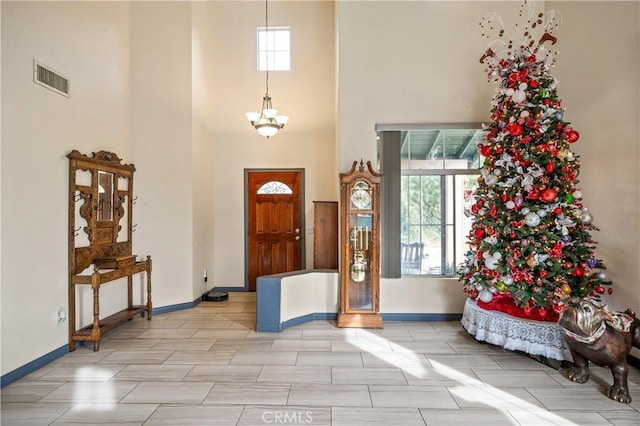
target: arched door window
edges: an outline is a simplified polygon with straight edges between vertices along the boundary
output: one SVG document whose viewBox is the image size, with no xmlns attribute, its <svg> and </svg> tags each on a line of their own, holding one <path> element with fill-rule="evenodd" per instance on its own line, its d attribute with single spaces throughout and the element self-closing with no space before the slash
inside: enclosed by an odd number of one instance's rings
<svg viewBox="0 0 640 426">
<path fill-rule="evenodd" d="M 270 181 L 265 183 L 258 189 L 257 194 L 292 194 L 292 189 L 287 185 L 281 182 L 277 181 Z"/>
</svg>

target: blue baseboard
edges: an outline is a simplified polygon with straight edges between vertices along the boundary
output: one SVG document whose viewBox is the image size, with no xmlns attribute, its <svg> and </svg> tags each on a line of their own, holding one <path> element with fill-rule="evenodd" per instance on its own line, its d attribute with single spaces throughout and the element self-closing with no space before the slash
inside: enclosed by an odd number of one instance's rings
<svg viewBox="0 0 640 426">
<path fill-rule="evenodd" d="M 281 331 L 287 328 L 297 325 L 316 320 L 337 320 L 337 314 L 333 313 L 314 313 L 312 314 L 304 315 L 299 317 L 288 320 L 281 323 Z"/>
<path fill-rule="evenodd" d="M 303 315 L 299 317 L 293 318 L 283 322 L 279 322 L 279 311 L 272 310 L 268 314 L 262 316 L 267 320 L 259 322 L 257 327 L 257 331 L 262 332 L 281 332 L 287 328 L 316 320 L 337 320 L 337 313 L 315 313 Z M 462 318 L 462 314 L 451 314 L 409 313 L 390 313 L 386 314 L 382 313 L 381 315 L 384 321 L 393 322 L 414 322 L 423 321 L 427 322 L 440 321 L 458 321 Z"/>
<path fill-rule="evenodd" d="M 248 288 L 244 287 L 225 287 L 215 286 L 214 288 L 207 290 L 207 292 L 209 291 L 222 292 L 248 292 Z"/>
<path fill-rule="evenodd" d="M 453 321 L 457 321 L 462 318 L 462 314 L 422 313 L 380 313 L 384 321 Z"/>
<path fill-rule="evenodd" d="M 56 349 L 4 375 L 0 379 L 0 389 L 22 378 L 38 369 L 59 358 L 69 352 L 68 343 Z"/>
<path fill-rule="evenodd" d="M 152 315 L 167 313 L 192 308 L 196 306 L 201 302 L 201 298 L 199 297 L 192 302 L 189 302 L 161 307 L 152 309 Z"/>
<path fill-rule="evenodd" d="M 30 374 L 36 370 L 57 359 L 69 352 L 68 344 L 65 345 L 36 359 L 4 375 L 0 379 L 0 388 L 4 387 Z M 166 306 L 152 309 L 152 315 L 160 314 L 187 309 L 194 307 L 200 303 L 201 297 L 191 302 Z M 77 342 L 78 345 L 82 345 L 85 342 Z"/>
</svg>

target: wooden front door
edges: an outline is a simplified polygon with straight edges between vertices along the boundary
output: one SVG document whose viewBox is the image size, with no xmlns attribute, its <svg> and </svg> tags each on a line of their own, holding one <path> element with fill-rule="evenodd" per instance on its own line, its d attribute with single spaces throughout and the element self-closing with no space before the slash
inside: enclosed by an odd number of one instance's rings
<svg viewBox="0 0 640 426">
<path fill-rule="evenodd" d="M 302 186 L 302 171 L 247 171 L 247 200 L 248 257 L 247 261 L 248 269 L 248 285 L 249 291 L 256 291 L 256 277 L 272 274 L 300 270 L 302 263 L 302 252 L 304 235 L 303 230 L 301 184 Z"/>
</svg>

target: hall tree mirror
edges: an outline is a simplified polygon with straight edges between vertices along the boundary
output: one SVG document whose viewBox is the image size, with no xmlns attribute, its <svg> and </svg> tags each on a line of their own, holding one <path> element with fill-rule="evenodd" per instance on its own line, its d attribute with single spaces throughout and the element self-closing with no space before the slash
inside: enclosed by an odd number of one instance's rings
<svg viewBox="0 0 640 426">
<path fill-rule="evenodd" d="M 134 164 L 122 164 L 122 160 L 114 152 L 100 151 L 88 156 L 75 150 L 67 155 L 69 159 L 69 337 L 69 349 L 73 352 L 77 341 L 93 341 L 94 350 L 98 350 L 102 334 L 124 321 L 131 320 L 137 313 L 151 319 L 152 308 L 151 297 L 151 256 L 138 260 L 132 252 L 132 236 L 137 227 L 133 220 L 133 206 L 135 202 L 133 195 L 133 180 L 135 169 Z M 105 318 L 100 316 L 100 286 L 110 282 L 115 282 L 122 278 L 127 278 L 127 307 Z M 92 310 L 93 318 L 91 324 L 81 327 L 83 304 L 89 302 L 77 296 L 83 292 L 76 290 L 80 285 L 89 285 L 93 298 Z M 146 302 L 134 306 L 133 275 L 146 272 L 146 283 L 141 279 L 140 299 L 146 298 Z M 91 311 L 91 306 L 85 306 L 85 311 Z"/>
<path fill-rule="evenodd" d="M 98 173 L 98 214 L 97 221 L 109 221 L 113 220 L 113 200 L 114 196 L 113 192 L 114 188 L 114 177 L 113 173 L 103 171 L 99 170 Z"/>
</svg>

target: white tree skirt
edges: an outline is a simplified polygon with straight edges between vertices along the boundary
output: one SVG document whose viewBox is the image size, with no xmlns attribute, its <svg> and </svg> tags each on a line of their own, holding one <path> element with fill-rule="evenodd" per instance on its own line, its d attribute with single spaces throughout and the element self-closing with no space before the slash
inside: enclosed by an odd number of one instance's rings
<svg viewBox="0 0 640 426">
<path fill-rule="evenodd" d="M 572 361 L 572 357 L 564 339 L 564 334 L 561 327 L 555 322 L 534 321 L 516 317 L 494 310 L 485 310 L 479 307 L 475 301 L 467 298 L 461 321 L 463 327 L 477 340 L 482 341 L 508 349 L 520 351 L 533 355 L 540 356 L 561 361 L 565 360 Z"/>
</svg>

